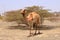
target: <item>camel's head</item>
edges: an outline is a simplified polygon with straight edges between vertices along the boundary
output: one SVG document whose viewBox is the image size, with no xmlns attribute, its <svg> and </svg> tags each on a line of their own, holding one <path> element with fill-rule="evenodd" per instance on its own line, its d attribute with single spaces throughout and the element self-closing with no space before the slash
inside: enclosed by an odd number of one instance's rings
<svg viewBox="0 0 60 40">
<path fill-rule="evenodd" d="M 26 14 L 25 15 L 26 11 L 25 9 L 22 9 L 20 13 L 23 15 L 24 18 Z"/>
<path fill-rule="evenodd" d="M 21 10 L 21 14 L 23 14 L 27 12 L 25 11 L 27 10 L 23 9 Z"/>
</svg>

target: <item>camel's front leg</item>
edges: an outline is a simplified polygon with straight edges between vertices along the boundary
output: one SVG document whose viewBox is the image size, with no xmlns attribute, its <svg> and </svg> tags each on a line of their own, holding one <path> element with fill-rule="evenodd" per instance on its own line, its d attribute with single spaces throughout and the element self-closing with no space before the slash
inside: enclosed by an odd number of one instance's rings
<svg viewBox="0 0 60 40">
<path fill-rule="evenodd" d="M 30 31 L 30 35 L 33 35 L 33 32 L 32 34 L 33 30 L 33 23 L 31 22 L 29 23 Z"/>
</svg>

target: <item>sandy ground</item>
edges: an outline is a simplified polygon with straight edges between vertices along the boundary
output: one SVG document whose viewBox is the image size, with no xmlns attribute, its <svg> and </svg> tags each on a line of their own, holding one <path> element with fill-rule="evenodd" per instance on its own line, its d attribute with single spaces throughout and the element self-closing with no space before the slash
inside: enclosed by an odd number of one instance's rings
<svg viewBox="0 0 60 40">
<path fill-rule="evenodd" d="M 41 28 L 41 32 L 42 34 L 30 37 L 26 37 L 29 35 L 29 30 L 25 30 L 18 28 L 13 28 L 13 25 L 14 26 L 18 27 L 16 26 L 17 24 L 13 22 L 6 22 L 0 21 L 0 40 L 60 40 L 60 21 L 56 22 L 57 21 L 53 22 L 50 21 L 46 20 L 45 20 L 43 24 L 44 25 L 42 29 Z M 12 27 L 12 28 L 9 29 L 9 27 Z"/>
</svg>

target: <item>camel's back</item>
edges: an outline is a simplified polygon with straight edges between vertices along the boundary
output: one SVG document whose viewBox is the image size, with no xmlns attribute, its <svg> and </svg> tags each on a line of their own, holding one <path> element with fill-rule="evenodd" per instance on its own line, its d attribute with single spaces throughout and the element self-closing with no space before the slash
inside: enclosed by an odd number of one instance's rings
<svg viewBox="0 0 60 40">
<path fill-rule="evenodd" d="M 33 19 L 38 18 L 40 18 L 40 15 L 38 13 L 34 12 L 31 12 L 33 13 L 29 13 L 33 15 Z"/>
<path fill-rule="evenodd" d="M 29 14 L 32 14 L 33 22 L 39 21 L 40 19 L 40 15 L 38 13 L 34 12 L 33 12 Z"/>
<path fill-rule="evenodd" d="M 29 13 L 29 15 L 27 16 L 27 20 L 30 21 L 34 21 L 34 22 L 38 20 L 40 20 L 40 15 L 39 14 L 35 12 L 33 12 Z"/>
</svg>

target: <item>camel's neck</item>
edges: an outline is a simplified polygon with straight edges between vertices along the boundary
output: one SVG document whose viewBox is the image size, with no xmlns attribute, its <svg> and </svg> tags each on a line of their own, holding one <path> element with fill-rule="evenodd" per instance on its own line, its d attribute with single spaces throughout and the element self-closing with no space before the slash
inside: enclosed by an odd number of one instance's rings
<svg viewBox="0 0 60 40">
<path fill-rule="evenodd" d="M 25 18 L 25 13 L 22 13 L 23 18 Z"/>
<path fill-rule="evenodd" d="M 26 16 L 24 15 L 23 14 L 23 18 L 26 25 L 29 26 L 27 22 Z"/>
</svg>

